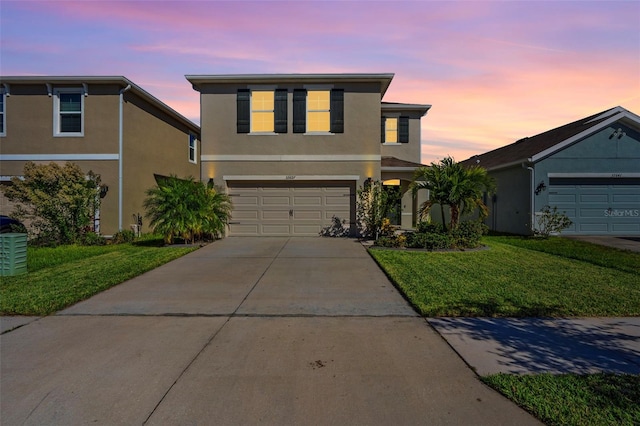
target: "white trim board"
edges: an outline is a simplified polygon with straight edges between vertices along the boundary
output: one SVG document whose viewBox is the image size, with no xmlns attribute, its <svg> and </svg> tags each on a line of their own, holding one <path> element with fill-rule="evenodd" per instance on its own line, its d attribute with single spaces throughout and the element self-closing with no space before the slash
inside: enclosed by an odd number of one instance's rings
<svg viewBox="0 0 640 426">
<path fill-rule="evenodd" d="M 617 173 L 614 172 L 610 173 L 549 173 L 546 175 L 550 178 L 635 178 L 640 177 L 640 173 Z"/>
<path fill-rule="evenodd" d="M 356 175 L 224 175 L 222 180 L 229 181 L 292 181 L 290 182 L 299 181 L 356 181 L 360 180 L 360 176 Z"/>
<path fill-rule="evenodd" d="M 381 161 L 381 155 L 373 155 L 201 155 L 201 161 L 237 162 L 324 162 L 373 161 Z"/>
<path fill-rule="evenodd" d="M 95 160 L 99 161 L 106 160 L 119 160 L 119 154 L 2 154 L 0 157 L 0 161 L 79 161 L 83 160 L 86 161 Z"/>
</svg>

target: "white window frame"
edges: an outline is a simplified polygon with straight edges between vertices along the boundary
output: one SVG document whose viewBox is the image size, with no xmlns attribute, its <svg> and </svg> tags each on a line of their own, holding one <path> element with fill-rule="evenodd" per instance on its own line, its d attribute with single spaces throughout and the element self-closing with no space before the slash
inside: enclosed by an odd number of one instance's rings
<svg viewBox="0 0 640 426">
<path fill-rule="evenodd" d="M 250 85 L 247 87 L 250 91 L 250 97 L 249 116 L 250 126 L 249 135 L 278 135 L 275 132 L 275 120 L 274 123 L 274 131 L 257 131 L 253 130 L 254 123 L 253 116 L 254 118 L 253 112 L 271 112 L 275 115 L 275 92 L 278 86 L 272 85 Z M 254 101 L 253 94 L 256 92 L 272 92 L 274 97 L 274 106 L 272 110 L 253 110 L 254 106 L 253 101 Z"/>
<path fill-rule="evenodd" d="M 2 103 L 3 107 L 1 112 L 2 116 L 1 120 L 2 124 L 2 131 L 0 131 L 0 137 L 5 137 L 6 135 L 7 128 L 6 127 L 6 112 L 7 106 L 6 102 L 7 98 L 7 94 L 5 89 L 0 89 L 0 94 L 2 101 Z"/>
<path fill-rule="evenodd" d="M 85 128 L 84 124 L 85 112 L 84 100 L 86 93 L 83 87 L 71 87 L 69 88 L 60 88 L 54 89 L 53 96 L 53 101 L 54 105 L 53 112 L 53 127 L 54 131 L 53 133 L 54 137 L 83 137 Z M 81 132 L 60 132 L 60 117 L 61 113 L 60 108 L 60 96 L 58 96 L 63 93 L 79 94 L 81 101 L 80 116 L 81 114 Z"/>
<path fill-rule="evenodd" d="M 190 163 L 197 164 L 197 152 L 198 140 L 196 135 L 190 134 L 189 133 L 188 148 L 188 159 Z M 191 155 L 191 154 L 193 150 L 193 159 Z"/>
<path fill-rule="evenodd" d="M 385 115 L 385 140 L 384 145 L 393 146 L 399 146 L 403 145 L 399 142 L 399 136 L 400 118 L 400 114 L 387 114 L 389 115 Z M 386 138 L 387 130 L 387 120 L 391 118 L 392 119 L 396 119 L 396 142 L 387 142 L 387 136 Z"/>
<path fill-rule="evenodd" d="M 322 112 L 326 111 L 329 112 L 329 130 L 325 131 L 312 131 L 306 130 L 304 135 L 335 135 L 331 131 L 331 92 L 333 88 L 334 90 L 334 85 L 326 85 L 322 84 L 318 85 L 311 84 L 303 86 L 306 91 L 307 101 L 306 99 L 305 124 L 306 128 L 308 128 L 309 118 L 309 112 Z M 326 110 L 310 110 L 308 100 L 308 96 L 311 91 L 329 91 L 329 108 Z"/>
</svg>

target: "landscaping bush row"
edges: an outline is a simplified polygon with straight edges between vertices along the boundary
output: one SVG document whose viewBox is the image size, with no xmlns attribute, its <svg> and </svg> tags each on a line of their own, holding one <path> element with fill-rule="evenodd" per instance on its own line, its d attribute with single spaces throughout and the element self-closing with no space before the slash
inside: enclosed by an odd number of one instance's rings
<svg viewBox="0 0 640 426">
<path fill-rule="evenodd" d="M 445 230 L 442 224 L 422 222 L 418 224 L 415 231 L 409 231 L 397 234 L 394 230 L 385 232 L 375 242 L 375 246 L 401 248 L 414 248 L 430 250 L 463 249 L 479 248 L 482 236 L 488 234 L 488 227 L 479 221 L 466 221 L 460 223 L 457 227 L 450 231 Z"/>
</svg>

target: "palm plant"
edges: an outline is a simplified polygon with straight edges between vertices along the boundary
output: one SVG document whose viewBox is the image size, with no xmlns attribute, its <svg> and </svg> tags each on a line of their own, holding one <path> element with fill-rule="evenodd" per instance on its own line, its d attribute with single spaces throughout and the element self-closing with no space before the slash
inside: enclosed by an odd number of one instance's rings
<svg viewBox="0 0 640 426">
<path fill-rule="evenodd" d="M 175 176 L 161 179 L 156 186 L 148 190 L 144 205 L 150 218 L 150 224 L 155 232 L 163 235 L 166 243 L 171 243 L 174 238 L 178 237 L 191 242 L 206 236 L 219 237 L 224 234 L 231 212 L 231 206 L 230 197 L 213 187 L 209 187 L 204 183 L 195 181 L 193 177 L 185 179 L 180 179 Z"/>
<path fill-rule="evenodd" d="M 433 163 L 428 167 L 423 167 L 417 170 L 412 183 L 413 192 L 423 189 L 429 190 L 429 198 L 419 209 L 420 218 L 425 218 L 435 203 L 440 205 L 443 223 L 446 230 L 446 223 L 444 213 L 444 206 L 448 206 L 450 213 L 450 229 L 456 229 L 461 215 L 473 212 L 478 209 L 480 218 L 485 219 L 488 214 L 488 209 L 482 200 L 485 192 L 490 193 L 495 190 L 495 181 L 487 174 L 486 169 L 476 166 L 467 168 L 458 163 L 451 157 L 446 157 L 437 164 Z"/>
</svg>

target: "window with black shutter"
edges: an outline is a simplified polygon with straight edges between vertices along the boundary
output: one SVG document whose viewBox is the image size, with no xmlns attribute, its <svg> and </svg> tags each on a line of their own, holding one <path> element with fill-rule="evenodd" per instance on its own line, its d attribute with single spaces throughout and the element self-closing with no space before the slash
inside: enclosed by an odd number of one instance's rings
<svg viewBox="0 0 640 426">
<path fill-rule="evenodd" d="M 288 113 L 287 104 L 287 89 L 277 89 L 275 92 L 274 121 L 275 119 L 274 128 L 275 133 L 287 133 L 287 111 Z"/>
<path fill-rule="evenodd" d="M 398 141 L 401 143 L 408 143 L 409 141 L 409 117 L 403 116 L 402 115 L 399 119 L 398 124 Z"/>
</svg>

